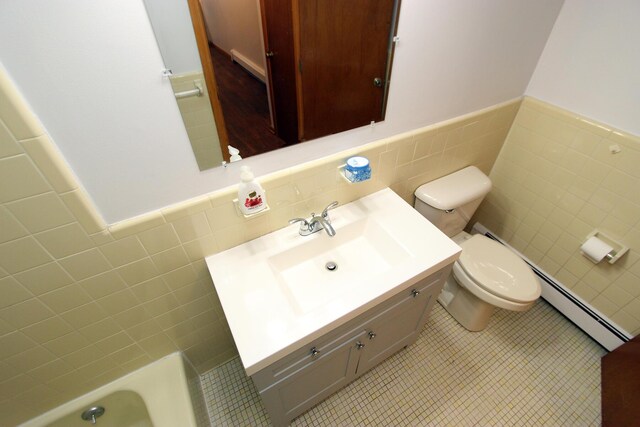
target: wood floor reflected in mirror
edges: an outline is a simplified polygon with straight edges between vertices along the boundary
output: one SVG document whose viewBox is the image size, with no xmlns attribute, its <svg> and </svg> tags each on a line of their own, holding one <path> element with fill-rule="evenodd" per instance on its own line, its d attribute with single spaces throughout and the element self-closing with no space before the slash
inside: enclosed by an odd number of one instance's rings
<svg viewBox="0 0 640 427">
<path fill-rule="evenodd" d="M 210 44 L 210 51 L 218 88 L 218 96 L 222 107 L 230 145 L 238 149 L 242 158 L 270 151 L 287 146 L 286 142 L 274 134 L 271 127 L 266 85 L 250 73 L 239 64 L 233 61 L 229 55 Z"/>
</svg>

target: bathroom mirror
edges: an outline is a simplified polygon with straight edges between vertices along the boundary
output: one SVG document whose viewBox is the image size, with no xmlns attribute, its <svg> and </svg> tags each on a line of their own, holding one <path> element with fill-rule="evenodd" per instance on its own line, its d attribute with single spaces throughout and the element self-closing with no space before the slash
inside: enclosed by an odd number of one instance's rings
<svg viewBox="0 0 640 427">
<path fill-rule="evenodd" d="M 187 132 L 200 170 L 220 166 L 223 161 L 232 161 L 384 120 L 400 0 L 144 0 L 147 10 Z"/>
</svg>

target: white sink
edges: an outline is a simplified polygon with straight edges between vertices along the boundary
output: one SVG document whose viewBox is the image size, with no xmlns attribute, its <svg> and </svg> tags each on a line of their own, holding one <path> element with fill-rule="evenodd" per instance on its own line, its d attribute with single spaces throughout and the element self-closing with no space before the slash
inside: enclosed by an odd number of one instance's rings
<svg viewBox="0 0 640 427">
<path fill-rule="evenodd" d="M 391 190 L 386 189 L 329 211 L 336 235 L 330 238 L 323 230 L 308 236 L 299 236 L 297 223 L 207 258 L 205 258 L 246 372 L 251 375 L 274 361 L 369 309 L 395 293 L 453 262 L 459 256 L 460 248 Z M 328 262 L 336 263 L 337 269 L 331 271 L 326 268 Z"/>
<path fill-rule="evenodd" d="M 284 250 L 267 259 L 283 291 L 290 300 L 293 307 L 300 313 L 305 313 L 323 306 L 329 302 L 341 297 L 346 292 L 368 284 L 373 277 L 387 272 L 404 261 L 412 255 L 374 219 L 365 218 L 346 225 L 332 239 L 327 236 L 307 241 L 294 248 Z M 333 263 L 336 269 L 329 269 L 326 263 Z"/>
</svg>

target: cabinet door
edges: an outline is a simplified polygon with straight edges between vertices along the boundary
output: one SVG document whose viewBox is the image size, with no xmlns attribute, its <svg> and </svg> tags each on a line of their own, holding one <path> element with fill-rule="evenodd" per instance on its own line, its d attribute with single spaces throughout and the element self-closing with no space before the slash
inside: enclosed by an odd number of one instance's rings
<svg viewBox="0 0 640 427">
<path fill-rule="evenodd" d="M 312 363 L 265 390 L 260 392 L 262 399 L 274 425 L 286 425 L 294 418 L 342 387 L 355 378 L 355 371 L 360 352 L 355 343 L 363 340 L 365 336 L 364 331 L 356 335 L 352 335 L 346 340 L 324 353 L 320 352 Z"/>
<path fill-rule="evenodd" d="M 415 342 L 442 287 L 443 283 L 442 278 L 434 283 L 428 278 L 428 283 L 426 287 L 424 281 L 419 283 L 414 287 L 406 290 L 406 297 L 387 309 L 369 322 L 367 336 L 363 342 L 364 346 L 358 365 L 356 375 L 359 376 L 399 350 Z"/>
</svg>

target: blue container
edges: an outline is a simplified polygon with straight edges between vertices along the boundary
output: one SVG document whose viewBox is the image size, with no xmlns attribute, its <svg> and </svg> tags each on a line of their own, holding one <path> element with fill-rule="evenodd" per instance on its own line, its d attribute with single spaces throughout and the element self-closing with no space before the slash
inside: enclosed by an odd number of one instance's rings
<svg viewBox="0 0 640 427">
<path fill-rule="evenodd" d="M 369 160 L 364 157 L 358 156 L 356 157 L 352 157 L 347 160 L 344 170 L 345 176 L 349 181 L 354 182 L 360 182 L 365 181 L 371 178 L 371 170 Z"/>
</svg>

